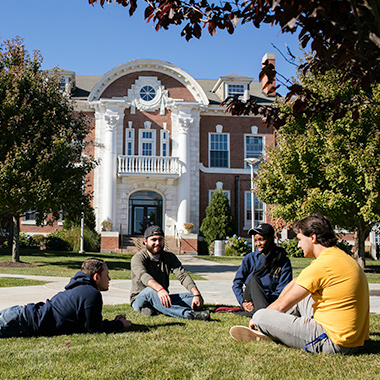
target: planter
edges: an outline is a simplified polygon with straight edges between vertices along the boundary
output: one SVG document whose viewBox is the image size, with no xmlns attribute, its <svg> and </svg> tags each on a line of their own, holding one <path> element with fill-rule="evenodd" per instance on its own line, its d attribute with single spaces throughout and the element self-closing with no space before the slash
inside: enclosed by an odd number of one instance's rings
<svg viewBox="0 0 380 380">
<path fill-rule="evenodd" d="M 223 240 L 215 240 L 214 243 L 214 256 L 224 256 L 225 254 L 225 244 Z"/>
<path fill-rule="evenodd" d="M 190 234 L 192 230 L 190 229 L 184 229 L 183 232 L 183 234 Z"/>
</svg>

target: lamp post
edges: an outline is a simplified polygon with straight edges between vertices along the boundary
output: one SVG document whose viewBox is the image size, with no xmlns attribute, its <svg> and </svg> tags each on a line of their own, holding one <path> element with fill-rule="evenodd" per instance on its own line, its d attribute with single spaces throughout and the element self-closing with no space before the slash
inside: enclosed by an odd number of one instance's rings
<svg viewBox="0 0 380 380">
<path fill-rule="evenodd" d="M 250 180 L 251 178 L 251 188 L 250 186 L 251 194 L 251 228 L 254 228 L 255 215 L 254 212 L 254 165 L 256 165 L 261 160 L 259 158 L 255 158 L 251 157 L 253 158 L 248 158 L 244 159 L 245 163 L 246 161 L 250 167 L 251 171 Z M 252 243 L 251 241 L 252 246 L 252 250 L 254 250 L 254 238 L 252 234 Z"/>
</svg>

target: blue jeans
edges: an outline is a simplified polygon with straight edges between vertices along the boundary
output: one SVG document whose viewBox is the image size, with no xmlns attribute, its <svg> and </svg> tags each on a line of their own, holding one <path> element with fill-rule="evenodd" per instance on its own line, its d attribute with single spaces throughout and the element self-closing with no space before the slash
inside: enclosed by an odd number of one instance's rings
<svg viewBox="0 0 380 380">
<path fill-rule="evenodd" d="M 23 336 L 29 336 L 30 334 L 27 321 L 25 314 L 25 306 L 14 306 L 0 311 L 0 338 L 16 337 Z"/>
<path fill-rule="evenodd" d="M 145 307 L 149 307 L 153 308 L 160 313 L 176 318 L 187 318 L 189 312 L 192 310 L 191 307 L 193 297 L 193 293 L 183 293 L 170 295 L 172 305 L 168 308 L 162 305 L 159 297 L 156 291 L 149 287 L 147 287 L 141 291 L 133 302 L 132 306 L 135 311 L 139 311 Z"/>
</svg>

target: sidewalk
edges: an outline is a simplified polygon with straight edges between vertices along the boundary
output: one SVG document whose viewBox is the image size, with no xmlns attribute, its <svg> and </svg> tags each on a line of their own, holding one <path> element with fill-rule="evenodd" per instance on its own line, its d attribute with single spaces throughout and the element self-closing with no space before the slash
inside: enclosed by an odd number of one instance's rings
<svg viewBox="0 0 380 380">
<path fill-rule="evenodd" d="M 209 304 L 238 306 L 236 299 L 232 291 L 232 282 L 235 274 L 238 267 L 233 265 L 216 263 L 193 256 L 184 255 L 179 257 L 184 267 L 189 271 L 205 278 L 207 281 L 195 281 L 204 298 L 205 303 Z M 31 279 L 36 279 L 44 281 L 52 281 L 44 285 L 1 288 L 0 296 L 0 310 L 17 304 L 21 305 L 43 301 L 54 296 L 57 292 L 62 291 L 69 281 L 69 278 L 61 277 L 37 276 L 6 274 L 0 274 L 0 277 L 7 277 Z M 112 305 L 129 303 L 131 280 L 111 280 L 109 292 L 102 292 L 104 304 Z M 380 314 L 380 284 L 370 284 L 370 309 L 371 313 Z M 176 293 L 186 291 L 178 281 L 171 281 L 170 289 L 171 293 Z"/>
</svg>

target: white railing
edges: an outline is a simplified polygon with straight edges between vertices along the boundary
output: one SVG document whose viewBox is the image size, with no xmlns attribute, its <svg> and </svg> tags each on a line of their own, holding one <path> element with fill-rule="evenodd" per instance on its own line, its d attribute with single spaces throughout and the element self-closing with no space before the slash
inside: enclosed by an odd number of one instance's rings
<svg viewBox="0 0 380 380">
<path fill-rule="evenodd" d="M 118 175 L 144 175 L 146 174 L 155 175 L 180 176 L 180 163 L 178 157 L 169 157 L 147 156 L 118 156 Z"/>
</svg>

